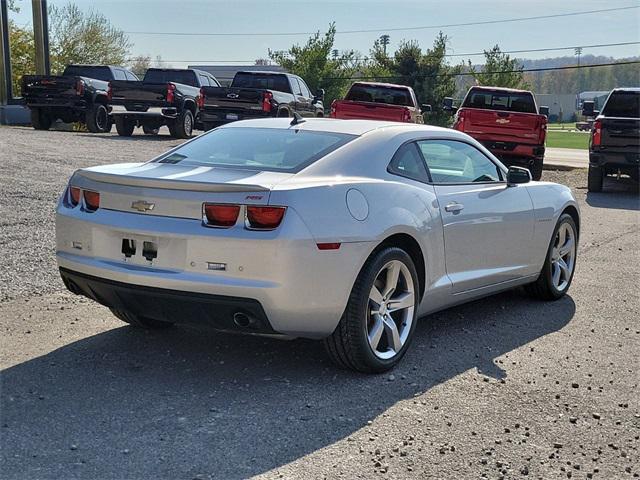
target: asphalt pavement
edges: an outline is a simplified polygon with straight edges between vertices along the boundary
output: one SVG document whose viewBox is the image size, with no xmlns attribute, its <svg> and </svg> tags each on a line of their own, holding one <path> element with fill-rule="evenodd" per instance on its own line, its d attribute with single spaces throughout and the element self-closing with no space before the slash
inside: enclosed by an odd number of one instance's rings
<svg viewBox="0 0 640 480">
<path fill-rule="evenodd" d="M 55 270 L 53 208 L 73 169 L 92 164 L 149 159 L 179 142 L 168 137 L 123 139 L 114 135 L 95 135 L 1 127 L 0 138 L 3 165 L 0 171 L 0 324 L 3 332 L 0 338 L 0 469 L 3 479 L 122 479 L 351 478 L 436 479 L 517 478 L 554 479 L 567 478 L 626 479 L 640 476 L 640 382 L 638 356 L 640 341 L 639 249 L 640 203 L 637 185 L 608 178 L 603 194 L 586 193 L 586 170 L 545 171 L 542 178 L 570 185 L 583 211 L 576 273 L 569 295 L 557 302 L 535 302 L 518 289 L 420 319 L 413 345 L 400 366 L 385 375 L 361 375 L 337 369 L 327 359 L 319 342 L 300 340 L 285 341 L 221 334 L 187 326 L 160 332 L 139 331 L 118 321 L 104 307 L 66 292 Z"/>
<path fill-rule="evenodd" d="M 588 150 L 580 149 L 556 148 L 546 148 L 544 162 L 545 168 L 550 169 L 565 169 L 588 168 L 589 159 Z"/>
</svg>

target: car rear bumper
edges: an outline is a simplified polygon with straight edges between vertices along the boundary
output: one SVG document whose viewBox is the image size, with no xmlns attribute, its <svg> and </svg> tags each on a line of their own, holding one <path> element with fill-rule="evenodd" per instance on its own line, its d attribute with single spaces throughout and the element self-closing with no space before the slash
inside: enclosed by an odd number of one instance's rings
<svg viewBox="0 0 640 480">
<path fill-rule="evenodd" d="M 66 288 L 73 293 L 83 295 L 108 307 L 129 312 L 142 317 L 176 323 L 204 324 L 220 330 L 248 333 L 275 334 L 260 303 L 254 299 L 189 292 L 144 286 L 110 280 L 77 272 L 64 268 L 59 268 L 61 276 Z M 241 323 L 233 319 L 242 318 Z M 245 317 L 236 317 L 240 314 Z"/>
<path fill-rule="evenodd" d="M 88 107 L 86 100 L 75 100 L 60 98 L 52 98 L 48 99 L 44 98 L 37 98 L 35 99 L 27 99 L 26 104 L 28 108 L 53 109 L 66 109 L 83 110 Z"/>
<path fill-rule="evenodd" d="M 513 142 L 489 141 L 481 141 L 481 143 L 495 155 L 501 158 L 513 158 L 515 163 L 517 158 L 522 159 L 522 162 L 529 163 L 529 160 L 543 157 L 545 152 L 545 145 L 540 145 L 520 144 Z"/>
<path fill-rule="evenodd" d="M 111 115 L 115 117 L 122 117 L 133 120 L 139 120 L 141 121 L 153 119 L 176 119 L 179 113 L 176 107 L 151 107 L 144 111 L 138 111 L 126 110 L 125 106 L 116 105 L 112 107 Z"/>
<path fill-rule="evenodd" d="M 605 167 L 618 168 L 627 170 L 640 169 L 640 149 L 628 149 L 630 150 L 614 151 L 590 151 L 589 156 L 590 165 L 597 167 Z"/>
<path fill-rule="evenodd" d="M 263 319 L 250 304 L 256 304 L 265 312 L 261 327 L 285 335 L 310 338 L 322 338 L 332 333 L 339 321 L 358 273 L 373 247 L 371 242 L 344 242 L 338 250 L 319 250 L 313 237 L 293 208 L 289 207 L 283 223 L 277 231 L 259 232 L 237 228 L 222 230 L 204 227 L 199 219 L 163 217 L 101 209 L 92 214 L 62 206 L 58 208 L 56 219 L 56 254 L 58 266 L 64 271 L 83 276 L 80 282 L 80 292 L 110 307 L 133 310 L 140 315 L 179 322 L 183 312 L 189 311 L 188 317 L 192 318 L 205 306 L 223 312 L 221 320 L 218 314 L 201 315 L 202 321 L 216 328 L 225 328 L 229 321 L 231 304 L 241 307 Z M 164 297 L 160 305 L 177 298 L 177 305 L 184 305 L 194 299 L 197 306 L 189 309 L 181 307 L 161 309 L 154 307 L 153 297 L 164 291 L 181 292 Z M 145 293 L 142 310 L 136 310 L 135 295 L 121 299 L 123 290 L 138 288 Z M 143 242 L 153 242 L 157 247 L 157 257 L 152 261 L 144 259 Z M 134 239 L 139 248 L 129 259 L 123 252 L 123 239 Z M 103 281 L 99 284 L 87 282 L 85 276 Z M 242 305 L 227 299 L 243 299 Z"/>
<path fill-rule="evenodd" d="M 266 118 L 275 116 L 270 112 L 265 112 L 261 110 L 244 110 L 240 111 L 224 109 L 208 109 L 206 108 L 199 113 L 199 120 L 203 123 L 210 123 L 219 125 L 239 120 L 256 119 Z"/>
</svg>

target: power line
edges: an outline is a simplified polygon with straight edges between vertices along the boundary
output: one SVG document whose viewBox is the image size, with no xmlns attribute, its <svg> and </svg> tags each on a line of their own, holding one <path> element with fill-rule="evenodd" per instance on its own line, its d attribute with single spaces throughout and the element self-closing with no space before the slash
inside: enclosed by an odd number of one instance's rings
<svg viewBox="0 0 640 480">
<path fill-rule="evenodd" d="M 580 69 L 613 66 L 640 64 L 640 61 L 624 61 L 624 62 L 584 65 L 577 66 L 577 65 L 558 67 L 535 68 L 527 69 L 508 70 L 483 72 L 470 72 L 448 73 L 429 75 L 412 75 L 412 78 L 425 78 L 448 77 L 464 76 L 483 75 L 526 72 L 537 72 Z M 322 80 L 356 80 L 379 79 L 394 79 L 405 77 L 401 75 L 394 75 L 392 76 L 365 76 L 357 77 L 353 76 L 343 77 L 326 77 Z"/>
<path fill-rule="evenodd" d="M 640 8 L 640 5 L 621 7 L 554 14 L 494 20 L 423 26 L 386 28 L 355 30 L 348 30 L 336 31 L 336 34 L 376 33 L 394 31 L 410 31 L 443 28 L 459 27 L 496 24 L 566 17 L 571 16 L 627 10 Z M 319 32 L 228 32 L 222 33 L 200 32 L 176 32 L 144 31 L 123 31 L 127 34 L 138 35 L 188 36 L 290 36 L 313 35 Z"/>
<path fill-rule="evenodd" d="M 584 45 L 580 46 L 554 47 L 534 49 L 528 49 L 501 51 L 501 53 L 509 54 L 516 53 L 526 53 L 552 51 L 569 50 L 574 50 L 577 48 L 595 48 L 617 46 L 624 46 L 640 44 L 640 41 L 636 41 L 632 42 L 625 42 L 602 44 Z M 250 60 L 245 60 L 153 60 L 156 62 L 168 63 L 169 62 L 192 63 L 241 63 L 254 62 L 256 59 Z M 484 52 L 475 52 L 471 53 L 445 54 L 444 57 L 463 57 L 484 55 Z M 370 60 L 372 57 L 354 57 L 353 60 Z M 132 57 L 126 60 L 128 61 L 132 61 L 136 59 Z"/>
</svg>

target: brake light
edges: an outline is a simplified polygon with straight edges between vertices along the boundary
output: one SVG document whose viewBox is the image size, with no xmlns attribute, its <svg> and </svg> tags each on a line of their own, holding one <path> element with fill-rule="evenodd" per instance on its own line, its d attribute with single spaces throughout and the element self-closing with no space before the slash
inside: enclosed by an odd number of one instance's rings
<svg viewBox="0 0 640 480">
<path fill-rule="evenodd" d="M 77 96 L 83 95 L 85 85 L 83 80 L 77 80 L 75 87 L 76 93 Z"/>
<path fill-rule="evenodd" d="M 206 97 L 203 86 L 202 88 L 201 86 L 199 94 L 196 100 L 197 105 L 199 109 L 203 109 L 205 104 L 205 99 Z"/>
<path fill-rule="evenodd" d="M 109 102 L 112 100 L 112 86 L 110 82 L 109 81 L 107 88 L 107 98 Z"/>
<path fill-rule="evenodd" d="M 228 228 L 236 224 L 240 209 L 240 205 L 216 204 L 204 204 L 203 208 L 207 225 L 217 227 Z"/>
<path fill-rule="evenodd" d="M 404 108 L 403 111 L 402 118 L 402 122 L 410 122 L 411 120 L 411 112 L 409 108 Z"/>
<path fill-rule="evenodd" d="M 100 202 L 100 194 L 97 192 L 86 190 L 84 190 L 83 193 L 85 205 L 87 210 L 91 211 L 95 211 L 99 208 Z"/>
<path fill-rule="evenodd" d="M 278 227 L 282 220 L 287 207 L 257 206 L 247 206 L 246 215 L 247 224 L 249 228 L 254 229 L 270 230 Z"/>
<path fill-rule="evenodd" d="M 69 187 L 69 191 L 68 200 L 71 206 L 75 207 L 76 206 L 77 206 L 80 201 L 81 192 L 80 188 L 76 187 Z"/>
<path fill-rule="evenodd" d="M 460 110 L 456 113 L 454 121 L 453 128 L 459 131 L 464 131 L 464 127 L 465 113 L 467 113 L 463 110 Z"/>
<path fill-rule="evenodd" d="M 596 120 L 593 125 L 591 135 L 592 135 L 591 139 L 592 141 L 591 142 L 592 146 L 597 146 L 601 145 L 601 134 L 602 124 L 601 120 Z"/>
<path fill-rule="evenodd" d="M 273 98 L 273 96 L 272 92 L 266 91 L 264 93 L 263 91 L 262 110 L 265 112 L 271 112 L 272 106 L 271 102 Z"/>
<path fill-rule="evenodd" d="M 548 121 L 546 116 L 542 116 L 540 117 L 539 132 L 539 144 L 541 145 L 545 143 L 547 130 L 547 125 Z"/>
<path fill-rule="evenodd" d="M 175 92 L 176 88 L 175 84 L 171 83 L 168 83 L 167 86 L 166 101 L 169 103 L 173 103 L 175 98 Z"/>
<path fill-rule="evenodd" d="M 336 118 L 336 110 L 337 100 L 333 100 L 331 104 L 330 111 L 330 117 L 332 118 Z"/>
</svg>

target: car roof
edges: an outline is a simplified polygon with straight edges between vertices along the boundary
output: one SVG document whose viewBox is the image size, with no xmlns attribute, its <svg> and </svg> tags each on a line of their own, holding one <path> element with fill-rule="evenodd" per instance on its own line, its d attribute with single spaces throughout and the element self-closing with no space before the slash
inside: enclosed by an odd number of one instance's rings
<svg viewBox="0 0 640 480">
<path fill-rule="evenodd" d="M 245 120 L 234 122 L 224 125 L 219 128 L 238 128 L 242 127 L 259 128 L 279 128 L 283 129 L 294 128 L 297 130 L 303 130 L 323 132 L 341 133 L 359 136 L 371 131 L 376 130 L 393 128 L 403 132 L 415 131 L 428 132 L 457 132 L 453 130 L 435 126 L 418 124 L 371 120 L 346 120 L 326 118 L 306 118 L 303 122 L 291 125 L 292 118 L 268 118 L 264 119 Z"/>
<path fill-rule="evenodd" d="M 640 93 L 640 87 L 619 87 L 613 89 L 612 92 L 633 92 Z"/>
<path fill-rule="evenodd" d="M 352 86 L 355 85 L 366 85 L 370 86 L 389 87 L 397 88 L 410 89 L 411 87 L 404 85 L 390 83 L 380 82 L 359 81 L 355 81 Z"/>
<path fill-rule="evenodd" d="M 472 90 L 495 91 L 501 91 L 515 93 L 532 93 L 528 90 L 517 89 L 504 87 L 484 86 L 473 86 L 469 89 Z"/>
<path fill-rule="evenodd" d="M 278 75 L 297 76 L 292 74 L 285 72 L 267 71 L 257 70 L 244 71 L 246 70 L 239 70 L 236 74 L 245 74 L 272 75 Z"/>
</svg>

